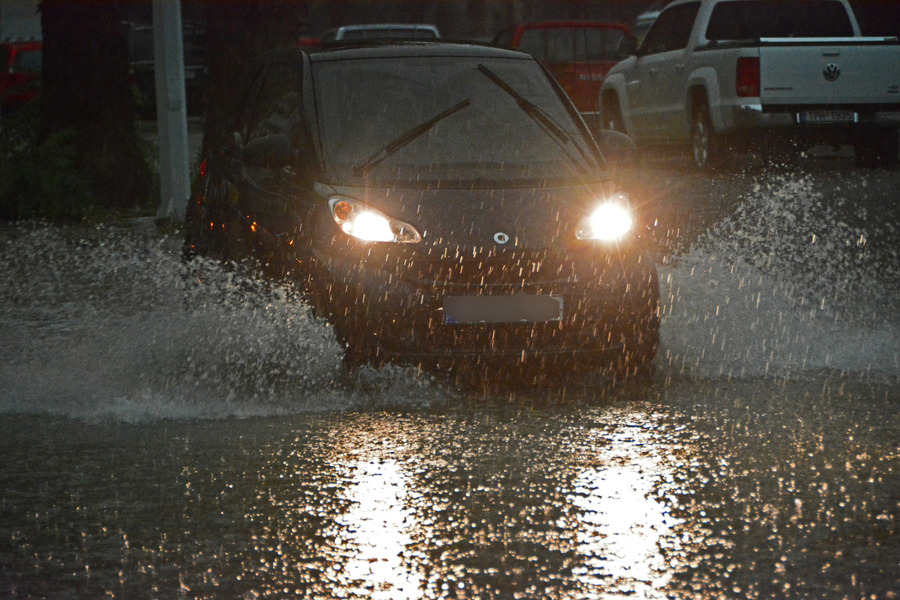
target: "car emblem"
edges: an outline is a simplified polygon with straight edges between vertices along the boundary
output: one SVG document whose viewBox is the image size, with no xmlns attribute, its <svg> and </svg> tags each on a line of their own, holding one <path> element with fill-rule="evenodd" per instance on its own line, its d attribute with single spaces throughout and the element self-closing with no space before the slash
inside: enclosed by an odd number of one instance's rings
<svg viewBox="0 0 900 600">
<path fill-rule="evenodd" d="M 836 81 L 840 76 L 840 70 L 839 66 L 833 63 L 828 63 L 830 64 L 826 65 L 823 71 L 824 76 L 827 81 L 832 82 Z"/>
<path fill-rule="evenodd" d="M 493 238 L 495 242 L 502 245 L 507 243 L 511 237 L 507 234 L 502 232 L 498 232 L 494 234 Z"/>
</svg>

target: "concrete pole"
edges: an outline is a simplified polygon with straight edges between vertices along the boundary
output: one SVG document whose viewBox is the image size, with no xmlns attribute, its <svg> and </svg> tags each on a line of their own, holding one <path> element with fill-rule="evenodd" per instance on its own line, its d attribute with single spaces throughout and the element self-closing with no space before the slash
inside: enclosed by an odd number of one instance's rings
<svg viewBox="0 0 900 600">
<path fill-rule="evenodd" d="M 184 81 L 184 59 L 180 0 L 153 0 L 153 33 L 157 116 L 159 137 L 160 178 L 161 198 L 156 220 L 169 220 L 183 224 L 190 191 L 189 152 Z"/>
</svg>

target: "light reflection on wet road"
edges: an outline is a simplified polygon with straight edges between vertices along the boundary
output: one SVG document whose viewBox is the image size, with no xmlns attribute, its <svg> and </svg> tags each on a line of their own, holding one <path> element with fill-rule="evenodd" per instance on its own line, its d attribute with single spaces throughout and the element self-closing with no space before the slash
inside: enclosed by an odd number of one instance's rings
<svg viewBox="0 0 900 600">
<path fill-rule="evenodd" d="M 659 550 L 660 542 L 668 535 L 677 520 L 670 515 L 667 507 L 652 496 L 654 482 L 666 476 L 667 467 L 646 425 L 644 415 L 636 411 L 624 416 L 624 428 L 595 440 L 592 445 L 598 450 L 596 467 L 585 468 L 575 480 L 571 500 L 582 516 L 576 530 L 579 541 L 578 552 L 586 557 L 584 577 L 589 583 L 593 578 L 596 588 L 611 591 L 608 582 L 596 578 L 596 573 L 606 573 L 618 592 L 632 592 L 643 598 L 665 598 L 663 591 L 669 579 L 667 566 Z"/>
<path fill-rule="evenodd" d="M 420 579 L 415 571 L 406 568 L 402 559 L 405 549 L 412 543 L 411 533 L 416 527 L 406 496 L 410 493 L 408 477 L 401 464 L 392 458 L 363 460 L 353 465 L 356 480 L 349 493 L 350 509 L 343 515 L 342 524 L 346 529 L 350 545 L 356 549 L 345 564 L 345 571 L 349 581 L 360 582 L 355 591 L 362 594 L 371 593 L 371 598 L 384 598 L 390 600 L 416 598 L 419 594 Z"/>
<path fill-rule="evenodd" d="M 166 422 L 131 427 L 4 416 L 0 545 L 0 593 L 14 597 L 228 597 L 381 598 L 892 598 L 898 593 L 900 462 L 896 388 L 859 384 L 853 394 L 818 382 L 702 382 L 667 379 L 589 406 L 487 405 L 205 422 Z"/>
</svg>

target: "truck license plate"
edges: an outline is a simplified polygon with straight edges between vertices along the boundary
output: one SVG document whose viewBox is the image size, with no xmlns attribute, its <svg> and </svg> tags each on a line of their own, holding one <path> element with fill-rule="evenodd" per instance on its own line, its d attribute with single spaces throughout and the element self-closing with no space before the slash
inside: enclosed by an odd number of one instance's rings
<svg viewBox="0 0 900 600">
<path fill-rule="evenodd" d="M 799 113 L 799 122 L 803 124 L 834 123 L 850 123 L 855 121 L 855 114 L 852 110 L 829 109 L 823 109 L 821 110 L 812 110 Z"/>
<path fill-rule="evenodd" d="M 445 324 L 492 323 L 535 322 L 558 321 L 562 319 L 563 309 L 563 298 L 556 296 L 518 294 L 510 296 L 446 296 L 443 301 Z"/>
</svg>

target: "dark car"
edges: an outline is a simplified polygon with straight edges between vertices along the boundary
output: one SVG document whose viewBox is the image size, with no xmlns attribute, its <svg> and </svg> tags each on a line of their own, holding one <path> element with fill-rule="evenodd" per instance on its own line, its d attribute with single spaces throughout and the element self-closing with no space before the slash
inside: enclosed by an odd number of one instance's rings
<svg viewBox="0 0 900 600">
<path fill-rule="evenodd" d="M 424 39 L 437 39 L 441 37 L 438 29 L 435 25 L 427 24 L 379 23 L 369 24 L 347 25 L 329 30 L 322 34 L 321 42 L 326 42 L 360 40 L 401 40 Z"/>
<path fill-rule="evenodd" d="M 422 41 L 305 52 L 300 47 L 276 51 L 257 60 L 237 101 L 225 144 L 204 158 L 199 193 L 187 210 L 185 257 L 201 253 L 236 262 L 253 256 L 269 273 L 298 281 L 316 310 L 330 320 L 353 362 L 404 362 L 429 367 L 448 365 L 533 365 L 532 376 L 551 366 L 597 370 L 614 365 L 619 373 L 638 370 L 652 361 L 657 348 L 659 291 L 654 263 L 634 233 L 634 219 L 628 197 L 609 180 L 600 151 L 577 112 L 544 69 L 529 54 L 477 45 Z"/>
<path fill-rule="evenodd" d="M 600 87 L 607 73 L 613 65 L 625 58 L 618 50 L 621 40 L 631 35 L 629 28 L 623 24 L 593 21 L 549 21 L 523 24 L 503 30 L 495 36 L 493 43 L 500 46 L 528 52 L 544 64 L 557 80 L 580 112 L 590 114 L 598 113 Z"/>
<path fill-rule="evenodd" d="M 12 112 L 27 102 L 37 97 L 40 92 L 42 69 L 42 43 L 37 41 L 29 41 L 13 42 L 0 42 L 0 110 L 5 114 Z"/>
<path fill-rule="evenodd" d="M 125 22 L 130 76 L 136 91 L 136 108 L 139 115 L 144 118 L 154 118 L 156 114 L 156 86 L 155 63 L 152 26 L 148 24 Z M 190 23 L 184 23 L 183 28 L 183 47 L 184 61 L 183 68 L 186 110 L 191 115 L 202 114 L 205 104 L 206 89 L 208 81 L 208 62 L 205 55 L 205 46 L 202 29 Z"/>
<path fill-rule="evenodd" d="M 341 26 L 326 31 L 319 37 L 303 35 L 298 38 L 298 45 L 308 50 L 315 49 L 328 44 L 343 44 L 361 41 L 372 42 L 391 42 L 405 40 L 434 40 L 442 37 L 436 25 L 426 24 L 380 23 Z"/>
</svg>

